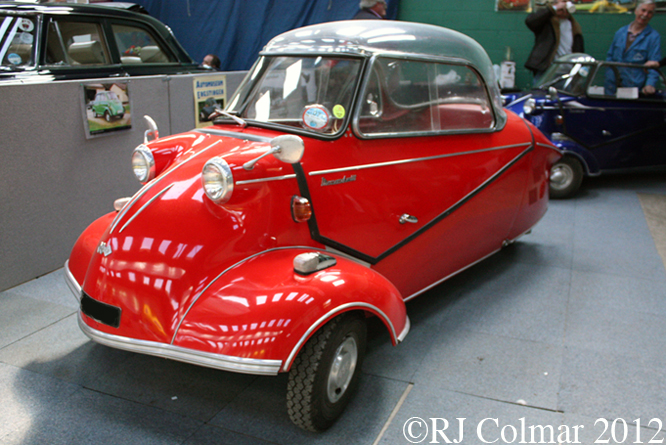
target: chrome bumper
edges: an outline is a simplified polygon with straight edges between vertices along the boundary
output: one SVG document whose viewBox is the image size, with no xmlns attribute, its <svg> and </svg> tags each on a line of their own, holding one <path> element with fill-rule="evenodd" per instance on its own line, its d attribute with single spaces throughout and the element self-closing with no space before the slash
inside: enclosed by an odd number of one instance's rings
<svg viewBox="0 0 666 445">
<path fill-rule="evenodd" d="M 65 280 L 69 288 L 77 299 L 77 301 L 81 301 L 81 295 L 82 289 L 80 284 L 78 283 L 69 269 L 68 265 L 69 265 L 68 259 L 65 263 L 64 268 L 65 276 Z"/>
<path fill-rule="evenodd" d="M 111 347 L 124 350 L 151 355 L 206 367 L 234 372 L 261 375 L 277 375 L 282 365 L 282 360 L 263 360 L 242 358 L 198 351 L 167 344 L 149 341 L 133 339 L 101 332 L 85 324 L 79 311 L 78 322 L 79 326 L 83 333 L 96 342 Z"/>
<path fill-rule="evenodd" d="M 242 358 L 198 351 L 162 343 L 134 339 L 110 334 L 99 331 L 85 324 L 79 310 L 78 323 L 83 333 L 96 342 L 114 348 L 151 355 L 221 370 L 241 373 L 261 375 L 277 375 L 282 365 L 282 360 L 263 360 Z M 67 261 L 64 266 L 67 285 L 80 302 L 82 290 L 81 286 L 70 272 Z"/>
</svg>

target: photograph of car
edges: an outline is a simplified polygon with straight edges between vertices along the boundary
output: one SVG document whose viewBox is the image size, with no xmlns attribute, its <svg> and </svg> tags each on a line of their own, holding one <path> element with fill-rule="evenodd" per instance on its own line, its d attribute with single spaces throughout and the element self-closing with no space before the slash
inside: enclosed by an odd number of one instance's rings
<svg viewBox="0 0 666 445">
<path fill-rule="evenodd" d="M 565 155 L 552 167 L 550 175 L 550 193 L 552 198 L 564 198 L 573 196 L 578 191 L 585 176 L 594 176 L 606 173 L 666 167 L 666 150 L 663 143 L 666 137 L 666 82 L 661 71 L 654 69 L 648 70 L 641 65 L 631 65 L 597 60 L 585 54 L 572 54 L 558 59 L 543 76 L 538 87 L 526 94 L 517 93 L 506 95 L 507 108 L 523 116 L 543 132 Z M 655 94 L 644 94 L 641 90 L 647 81 L 656 88 Z"/>
<path fill-rule="evenodd" d="M 94 341 L 112 347 L 228 371 L 262 375 L 288 374 L 286 410 L 295 425 L 312 432 L 327 430 L 342 413 L 357 386 L 365 354 L 367 318 L 377 317 L 396 346 L 411 331 L 405 303 L 502 249 L 533 229 L 548 208 L 548 173 L 562 153 L 532 124 L 504 108 L 490 59 L 479 43 L 456 31 L 426 24 L 382 21 L 348 21 L 315 25 L 283 33 L 270 41 L 224 109 L 215 110 L 212 126 L 160 138 L 156 123 L 149 118 L 145 141 L 132 152 L 132 170 L 143 187 L 133 196 L 116 200 L 115 210 L 92 223 L 75 243 L 65 269 L 68 286 L 80 301 L 79 328 Z"/>
<path fill-rule="evenodd" d="M 115 118 L 119 119 L 124 116 L 125 110 L 121 101 L 113 91 L 102 91 L 96 93 L 95 99 L 91 103 L 91 109 L 95 118 L 103 117 L 108 122 Z"/>
<path fill-rule="evenodd" d="M 50 3 L 32 4 L 16 2 L 0 3 L 0 82 L 44 82 L 57 80 L 185 73 L 207 71 L 194 62 L 178 42 L 170 29 L 160 22 L 146 14 L 130 11 L 125 8 L 74 4 Z"/>
</svg>

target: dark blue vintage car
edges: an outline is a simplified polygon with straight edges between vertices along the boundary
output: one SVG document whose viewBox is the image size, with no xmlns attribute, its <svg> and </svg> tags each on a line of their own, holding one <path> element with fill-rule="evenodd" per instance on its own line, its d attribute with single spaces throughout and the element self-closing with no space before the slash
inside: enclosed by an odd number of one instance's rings
<svg viewBox="0 0 666 445">
<path fill-rule="evenodd" d="M 662 72 L 653 69 L 647 70 L 642 66 L 599 61 L 585 54 L 573 54 L 558 59 L 544 75 L 539 86 L 528 94 L 514 94 L 505 96 L 506 107 L 523 116 L 536 126 L 564 152 L 564 156 L 552 167 L 550 178 L 550 195 L 554 198 L 565 198 L 574 195 L 581 185 L 584 176 L 594 176 L 607 172 L 662 167 L 666 166 L 666 83 Z M 646 95 L 642 90 L 646 84 L 652 85 L 656 92 Z"/>
</svg>

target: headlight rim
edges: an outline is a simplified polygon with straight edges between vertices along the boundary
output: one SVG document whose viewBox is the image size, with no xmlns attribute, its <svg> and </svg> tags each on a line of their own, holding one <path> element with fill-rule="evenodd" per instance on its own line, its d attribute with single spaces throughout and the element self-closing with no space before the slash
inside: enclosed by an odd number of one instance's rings
<svg viewBox="0 0 666 445">
<path fill-rule="evenodd" d="M 132 169 L 134 174 L 136 178 L 140 183 L 144 185 L 154 179 L 156 174 L 156 169 L 154 157 L 151 150 L 145 145 L 141 144 L 135 148 L 132 154 Z M 137 175 L 136 168 L 135 170 L 134 163 L 135 155 L 139 155 L 145 164 L 146 175 L 141 176 Z"/>
<path fill-rule="evenodd" d="M 524 102 L 523 107 L 523 113 L 526 115 L 533 115 L 536 109 L 536 100 L 533 98 L 529 98 Z"/>
<path fill-rule="evenodd" d="M 216 156 L 206 161 L 202 169 L 202 173 L 201 177 L 202 187 L 207 198 L 216 204 L 222 204 L 228 202 L 233 193 L 234 187 L 233 175 L 231 169 L 226 161 L 221 156 Z M 218 173 L 221 193 L 217 193 L 213 194 L 210 190 L 209 181 L 206 180 L 207 175 L 206 170 L 211 167 L 216 169 Z"/>
</svg>

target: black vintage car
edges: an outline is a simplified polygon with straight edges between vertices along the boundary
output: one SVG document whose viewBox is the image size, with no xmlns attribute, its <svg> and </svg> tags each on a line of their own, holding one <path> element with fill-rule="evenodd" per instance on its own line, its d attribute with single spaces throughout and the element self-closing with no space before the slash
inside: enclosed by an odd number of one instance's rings
<svg viewBox="0 0 666 445">
<path fill-rule="evenodd" d="M 171 74 L 204 71 L 187 53 L 178 42 L 169 28 L 155 18 L 120 8 L 62 3 L 25 4 L 21 3 L 0 3 L 0 82 L 12 81 L 22 82 L 164 74 Z"/>
</svg>

